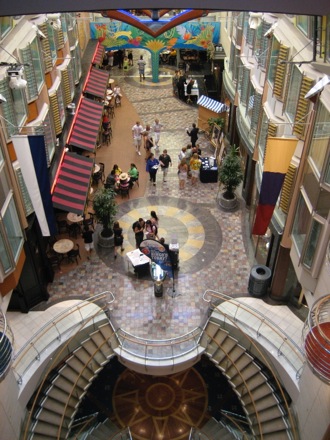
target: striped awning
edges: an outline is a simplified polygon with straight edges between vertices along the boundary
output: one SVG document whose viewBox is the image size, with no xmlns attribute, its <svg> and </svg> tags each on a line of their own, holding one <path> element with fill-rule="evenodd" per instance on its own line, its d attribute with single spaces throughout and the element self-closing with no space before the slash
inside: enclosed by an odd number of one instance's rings
<svg viewBox="0 0 330 440">
<path fill-rule="evenodd" d="M 72 212 L 81 215 L 83 214 L 85 206 L 90 183 L 93 164 L 93 159 L 89 158 L 73 153 L 68 152 L 65 155 L 58 174 L 52 198 L 53 206 L 68 212 Z"/>
<path fill-rule="evenodd" d="M 90 71 L 84 87 L 83 92 L 100 98 L 104 98 L 106 93 L 107 88 L 109 79 L 109 71 L 101 70 L 93 67 Z"/>
<path fill-rule="evenodd" d="M 103 111 L 103 104 L 93 100 L 83 97 L 81 100 L 77 110 L 73 124 L 72 130 L 67 141 L 67 144 L 73 146 L 89 151 L 94 151 L 98 137 Z"/>
<path fill-rule="evenodd" d="M 101 44 L 99 43 L 96 49 L 93 57 L 92 64 L 98 65 L 102 65 L 103 60 L 105 51 L 105 47 Z"/>
<path fill-rule="evenodd" d="M 204 95 L 203 95 L 198 99 L 197 104 L 212 111 L 216 113 L 221 113 L 227 111 L 228 109 L 227 105 L 220 102 L 212 99 Z"/>
</svg>

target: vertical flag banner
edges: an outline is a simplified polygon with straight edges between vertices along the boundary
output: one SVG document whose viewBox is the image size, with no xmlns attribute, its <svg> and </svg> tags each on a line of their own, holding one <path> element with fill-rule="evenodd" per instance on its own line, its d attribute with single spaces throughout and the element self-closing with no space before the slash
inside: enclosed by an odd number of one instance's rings
<svg viewBox="0 0 330 440">
<path fill-rule="evenodd" d="M 19 162 L 23 177 L 33 205 L 41 230 L 43 236 L 50 236 L 56 234 L 56 224 L 51 196 L 50 184 L 47 165 L 44 135 L 14 135 L 12 138 L 16 154 Z"/>
<path fill-rule="evenodd" d="M 264 235 L 266 232 L 270 222 L 279 195 L 288 169 L 297 144 L 297 139 L 279 138 L 268 138 L 267 142 L 265 159 L 258 206 L 254 226 L 252 232 L 255 235 Z"/>
<path fill-rule="evenodd" d="M 172 262 L 168 250 L 160 242 L 151 239 L 147 239 L 141 242 L 140 247 L 141 252 L 151 259 L 154 262 L 158 265 L 165 271 L 167 272 L 168 276 L 173 277 L 173 273 Z"/>
</svg>

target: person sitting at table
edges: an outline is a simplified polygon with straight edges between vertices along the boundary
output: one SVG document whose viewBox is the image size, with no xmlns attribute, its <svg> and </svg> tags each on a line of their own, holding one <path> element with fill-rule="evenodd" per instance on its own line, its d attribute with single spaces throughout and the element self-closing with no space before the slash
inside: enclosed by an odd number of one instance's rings
<svg viewBox="0 0 330 440">
<path fill-rule="evenodd" d="M 122 175 L 122 171 L 117 164 L 114 164 L 113 169 L 115 173 L 115 174 L 117 181 L 120 175 L 121 173 Z"/>
<path fill-rule="evenodd" d="M 130 168 L 127 173 L 130 177 L 130 188 L 132 188 L 134 184 L 134 182 L 138 180 L 139 176 L 139 171 L 137 169 L 136 165 L 133 163 L 131 163 Z"/>
<path fill-rule="evenodd" d="M 108 176 L 107 176 L 105 184 L 105 188 L 113 189 L 113 190 L 117 191 L 118 189 L 117 179 L 115 174 L 115 170 L 113 168 Z"/>
<path fill-rule="evenodd" d="M 193 185 L 197 182 L 199 175 L 201 165 L 201 161 L 199 158 L 197 153 L 194 153 L 189 163 L 191 172 L 191 184 Z"/>
<path fill-rule="evenodd" d="M 109 117 L 107 112 L 105 112 L 103 113 L 102 122 L 102 126 L 104 131 L 107 131 L 109 127 L 110 123 Z"/>
<path fill-rule="evenodd" d="M 119 177 L 119 191 L 128 192 L 130 186 L 129 185 L 130 179 L 127 173 L 121 173 Z"/>
<path fill-rule="evenodd" d="M 121 95 L 121 90 L 119 86 L 120 85 L 115 85 L 113 91 L 113 95 L 115 100 L 116 101 L 114 102 L 118 104 L 121 103 L 122 93 Z"/>
</svg>

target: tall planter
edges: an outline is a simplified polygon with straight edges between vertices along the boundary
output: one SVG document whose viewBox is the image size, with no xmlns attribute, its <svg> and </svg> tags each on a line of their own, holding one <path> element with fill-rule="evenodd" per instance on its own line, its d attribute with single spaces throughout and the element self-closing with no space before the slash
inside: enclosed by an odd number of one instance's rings
<svg viewBox="0 0 330 440">
<path fill-rule="evenodd" d="M 225 190 L 221 193 L 220 193 L 218 198 L 220 207 L 226 210 L 230 211 L 236 209 L 238 202 L 235 192 L 236 189 L 243 180 L 243 175 L 240 158 L 238 154 L 238 150 L 235 146 L 231 146 L 228 153 L 225 157 L 219 170 L 218 177 L 219 185 L 224 187 Z"/>
<path fill-rule="evenodd" d="M 113 225 L 116 213 L 117 213 L 117 205 L 115 200 L 116 192 L 109 188 L 102 188 L 96 192 L 93 202 L 93 208 L 97 221 L 102 224 L 102 229 L 99 235 L 99 240 L 98 244 L 104 247 L 113 246 Z"/>
</svg>

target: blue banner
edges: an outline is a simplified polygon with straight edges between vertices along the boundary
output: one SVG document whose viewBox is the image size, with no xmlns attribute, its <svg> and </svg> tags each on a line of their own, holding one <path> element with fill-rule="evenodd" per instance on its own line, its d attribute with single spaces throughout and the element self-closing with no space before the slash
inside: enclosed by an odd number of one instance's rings
<svg viewBox="0 0 330 440">
<path fill-rule="evenodd" d="M 173 272 L 172 263 L 167 247 L 155 240 L 149 239 L 145 239 L 140 245 L 140 251 L 158 265 L 162 268 L 162 270 L 166 271 L 169 276 L 173 278 Z"/>
</svg>

